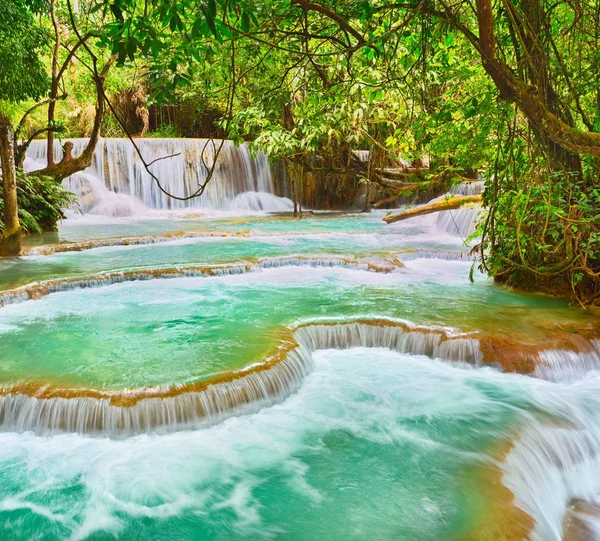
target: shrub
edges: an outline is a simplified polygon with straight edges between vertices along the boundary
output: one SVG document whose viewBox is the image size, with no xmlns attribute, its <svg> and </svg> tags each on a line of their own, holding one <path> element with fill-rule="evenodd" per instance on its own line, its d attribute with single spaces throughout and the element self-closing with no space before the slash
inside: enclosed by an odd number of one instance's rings
<svg viewBox="0 0 600 541">
<path fill-rule="evenodd" d="M 76 196 L 50 178 L 31 175 L 26 175 L 20 168 L 17 172 L 17 192 L 19 212 L 19 217 L 23 231 L 29 233 L 40 233 L 44 231 L 52 231 L 56 229 L 57 222 L 64 217 L 63 210 L 76 201 Z M 2 187 L 0 184 L 0 231 L 4 226 L 2 221 L 3 207 L 3 194 Z"/>
</svg>

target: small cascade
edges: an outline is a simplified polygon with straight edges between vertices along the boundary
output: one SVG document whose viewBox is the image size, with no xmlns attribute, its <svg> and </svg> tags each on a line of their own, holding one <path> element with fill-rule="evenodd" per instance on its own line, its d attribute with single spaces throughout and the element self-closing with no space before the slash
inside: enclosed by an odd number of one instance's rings
<svg viewBox="0 0 600 541">
<path fill-rule="evenodd" d="M 69 190 L 76 194 L 78 198 L 79 208 L 80 212 L 96 215 L 111 217 L 126 217 L 147 214 L 149 209 L 145 204 L 135 197 L 131 195 L 114 192 L 108 189 L 104 183 L 94 174 L 81 172 L 71 176 L 68 185 Z"/>
<path fill-rule="evenodd" d="M 478 220 L 481 213 L 481 205 L 476 203 L 471 203 L 454 210 L 441 211 L 436 213 L 436 228 L 445 233 L 465 239 L 475 232 Z M 463 182 L 452 186 L 448 192 L 430 200 L 425 204 L 432 204 L 441 202 L 450 196 L 471 196 L 483 193 L 484 187 L 484 181 L 473 181 L 471 182 Z"/>
<path fill-rule="evenodd" d="M 446 251 L 424 250 L 412 251 L 402 252 L 397 254 L 398 258 L 403 262 L 413 261 L 419 259 L 438 259 L 450 261 L 473 261 L 473 256 L 467 251 Z"/>
<path fill-rule="evenodd" d="M 357 270 L 385 273 L 393 272 L 402 267 L 402 263 L 392 257 L 388 258 L 370 259 L 348 258 L 324 255 L 315 257 L 301 256 L 291 256 L 266 258 L 229 265 L 196 266 L 144 269 L 97 274 L 84 278 L 57 279 L 38 282 L 8 290 L 0 291 L 0 307 L 11 304 L 15 304 L 31 300 L 36 300 L 53 293 L 96 287 L 104 287 L 119 283 L 158 279 L 167 279 L 189 277 L 208 277 L 237 275 L 252 272 L 259 272 L 264 269 L 284 267 L 296 267 L 305 266 L 317 268 L 328 267 L 340 267 Z"/>
<path fill-rule="evenodd" d="M 261 152 L 253 158 L 247 145 L 236 146 L 230 141 L 225 141 L 220 151 L 220 142 L 202 139 L 137 139 L 136 143 L 147 163 L 155 162 L 149 167 L 166 191 L 180 197 L 187 197 L 195 193 L 207 177 L 208 172 L 216 160 L 214 175 L 203 195 L 188 201 L 178 201 L 161 192 L 156 183 L 143 166 L 131 142 L 126 139 L 103 139 L 98 142 L 92 164 L 86 171 L 73 175 L 64 181 L 65 185 L 79 196 L 84 212 L 113 216 L 122 216 L 124 212 L 143 213 L 145 208 L 174 210 L 194 207 L 229 210 L 237 196 L 246 192 L 253 192 L 260 195 L 248 197 L 247 205 L 261 206 L 260 210 L 279 210 L 288 205 L 287 200 L 280 201 L 273 193 L 273 184 L 267 157 Z M 32 170 L 44 167 L 46 156 L 46 141 L 39 140 L 32 143 L 27 152 L 27 169 Z M 88 139 L 73 139 L 73 155 L 78 156 L 86 146 Z M 63 152 L 60 142 L 56 141 L 54 151 L 55 161 L 61 161 Z M 127 198 L 134 198 L 135 205 Z M 239 201 L 235 204 L 245 204 Z"/>
<path fill-rule="evenodd" d="M 263 362 L 251 365 L 245 369 L 224 374 L 210 380 L 183 385 L 120 391 L 108 391 L 88 389 L 54 389 L 42 384 L 25 384 L 0 390 L 0 428 L 12 431 L 32 431 L 40 433 L 72 432 L 113 436 L 126 436 L 140 433 L 170 431 L 192 426 L 202 422 L 211 424 L 233 415 L 253 412 L 283 400 L 296 390 L 313 367 L 312 353 L 319 349 L 346 349 L 356 347 L 383 347 L 406 353 L 477 365 L 482 359 L 477 339 L 451 335 L 444 331 L 388 321 L 303 324 L 292 330 L 293 335 L 284 341 L 275 354 Z"/>
<path fill-rule="evenodd" d="M 479 214 L 481 210 L 479 206 L 470 206 L 466 205 L 456 210 L 451 210 L 438 212 L 436 226 L 439 230 L 452 235 L 459 236 L 464 239 L 470 236 L 475 231 Z"/>
<path fill-rule="evenodd" d="M 323 349 L 346 349 L 354 347 L 381 347 L 404 353 L 422 355 L 447 361 L 454 361 L 476 365 L 480 364 L 483 357 L 479 349 L 479 341 L 474 338 L 457 337 L 451 336 L 444 332 L 425 328 L 413 328 L 407 325 L 395 324 L 385 321 L 374 324 L 357 322 L 334 324 L 318 324 L 302 327 L 296 333 L 297 340 L 313 351 Z"/>
<path fill-rule="evenodd" d="M 368 150 L 353 150 L 352 153 L 357 159 L 363 162 L 368 162 L 369 160 L 370 155 L 370 151 Z"/>
<path fill-rule="evenodd" d="M 233 199 L 231 206 L 231 210 L 252 211 L 267 211 L 288 212 L 293 210 L 293 203 L 290 199 L 274 195 L 270 193 L 262 192 L 244 192 Z"/>
<path fill-rule="evenodd" d="M 542 418 L 534 413 L 529 415 L 516 442 L 502 465 L 504 484 L 515 494 L 515 503 L 534 519 L 535 526 L 530 538 L 534 541 L 560 541 L 564 539 L 600 539 L 600 518 L 598 505 L 600 498 L 600 434 L 597 421 L 600 408 L 597 391 L 600 363 L 600 340 L 589 341 L 587 351 L 579 352 L 554 349 L 540 352 L 533 376 L 560 384 L 560 392 L 536 393 L 536 412 L 545 412 Z"/>
<path fill-rule="evenodd" d="M 466 196 L 479 195 L 483 193 L 485 189 L 485 181 L 481 180 L 475 180 L 473 181 L 467 181 L 461 182 L 452 186 L 448 192 L 450 194 L 455 195 Z"/>
<path fill-rule="evenodd" d="M 71 432 L 88 434 L 123 435 L 176 430 L 206 421 L 212 424 L 232 415 L 250 413 L 278 402 L 295 391 L 312 368 L 311 354 L 298 346 L 280 357 L 257 366 L 254 371 L 240 371 L 225 376 L 222 381 L 206 382 L 171 388 L 143 389 L 137 393 L 126 391 L 122 393 L 100 392 L 81 390 L 82 396 L 77 396 L 79 390 L 72 390 L 64 394 L 73 396 L 61 397 L 59 391 L 51 398 L 29 396 L 23 393 L 10 393 L 0 397 L 0 426 L 8 430 L 24 431 L 29 430 L 39 433 Z"/>
<path fill-rule="evenodd" d="M 587 417 L 573 410 L 565 412 L 565 426 L 548 426 L 534 419 L 528 424 L 510 452 L 502 466 L 504 473 L 503 482 L 514 494 L 518 505 L 536 521 L 531 537 L 532 541 L 563 541 L 564 521 L 572 501 L 596 502 L 600 500 L 600 435 L 592 409 Z M 600 539 L 600 530 L 597 517 L 589 516 L 588 529 L 589 536 L 584 539 Z"/>
<path fill-rule="evenodd" d="M 547 350 L 540 353 L 540 361 L 537 365 L 534 374 L 537 377 L 556 382 L 570 382 L 582 378 L 591 371 L 596 370 L 600 370 L 600 340 L 590 340 L 593 350 L 586 352 L 577 352 L 561 350 Z"/>
</svg>

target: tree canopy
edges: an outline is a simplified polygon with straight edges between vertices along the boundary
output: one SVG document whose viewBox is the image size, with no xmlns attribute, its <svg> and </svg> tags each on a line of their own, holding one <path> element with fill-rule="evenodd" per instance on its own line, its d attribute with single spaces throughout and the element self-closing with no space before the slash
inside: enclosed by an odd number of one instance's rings
<svg viewBox="0 0 600 541">
<path fill-rule="evenodd" d="M 29 98 L 38 99 L 47 91 L 49 84 L 49 78 L 45 68 L 39 56 L 40 51 L 47 41 L 47 36 L 43 29 L 34 23 L 33 15 L 24 0 L 0 0 L 0 101 L 11 102 L 19 102 Z"/>
</svg>

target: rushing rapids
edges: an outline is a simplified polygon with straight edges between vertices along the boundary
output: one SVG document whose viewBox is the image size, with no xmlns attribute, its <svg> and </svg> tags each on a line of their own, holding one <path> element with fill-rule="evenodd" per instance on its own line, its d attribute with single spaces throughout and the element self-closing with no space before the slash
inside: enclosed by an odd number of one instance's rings
<svg viewBox="0 0 600 541">
<path fill-rule="evenodd" d="M 219 375 L 212 379 L 177 386 L 107 391 L 88 389 L 60 389 L 33 382 L 0 389 L 0 428 L 43 433 L 61 431 L 110 435 L 128 435 L 159 430 L 175 430 L 204 421 L 214 423 L 232 415 L 252 412 L 285 399 L 301 385 L 303 379 L 313 368 L 312 353 L 328 349 L 379 348 L 479 367 L 484 360 L 476 337 L 436 329 L 415 327 L 404 323 L 384 320 L 360 322 L 306 323 L 291 330 L 292 335 L 266 360 L 238 371 Z M 600 365 L 600 351 L 584 356 L 594 360 L 593 367 L 572 361 L 583 356 L 574 352 L 560 352 L 562 370 L 579 369 L 581 375 Z M 541 361 L 558 356 L 557 352 L 540 352 Z M 492 357 L 485 362 L 498 365 Z M 542 370 L 538 375 L 547 376 Z"/>
</svg>

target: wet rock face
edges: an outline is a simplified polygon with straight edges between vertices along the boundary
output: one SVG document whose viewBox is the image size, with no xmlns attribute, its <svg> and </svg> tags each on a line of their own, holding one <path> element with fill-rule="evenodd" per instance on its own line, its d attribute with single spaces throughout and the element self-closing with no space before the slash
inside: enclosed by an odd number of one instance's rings
<svg viewBox="0 0 600 541">
<path fill-rule="evenodd" d="M 595 541 L 597 538 L 591 523 L 593 521 L 600 521 L 600 506 L 580 500 L 576 499 L 570 502 L 567 512 L 563 521 L 563 537 L 564 541 Z"/>
<path fill-rule="evenodd" d="M 522 374 L 529 374 L 534 371 L 539 352 L 540 346 L 534 346 L 526 344 L 500 336 L 484 335 L 479 338 L 481 351 L 483 355 L 484 361 L 497 363 L 507 372 L 514 372 Z"/>
</svg>

